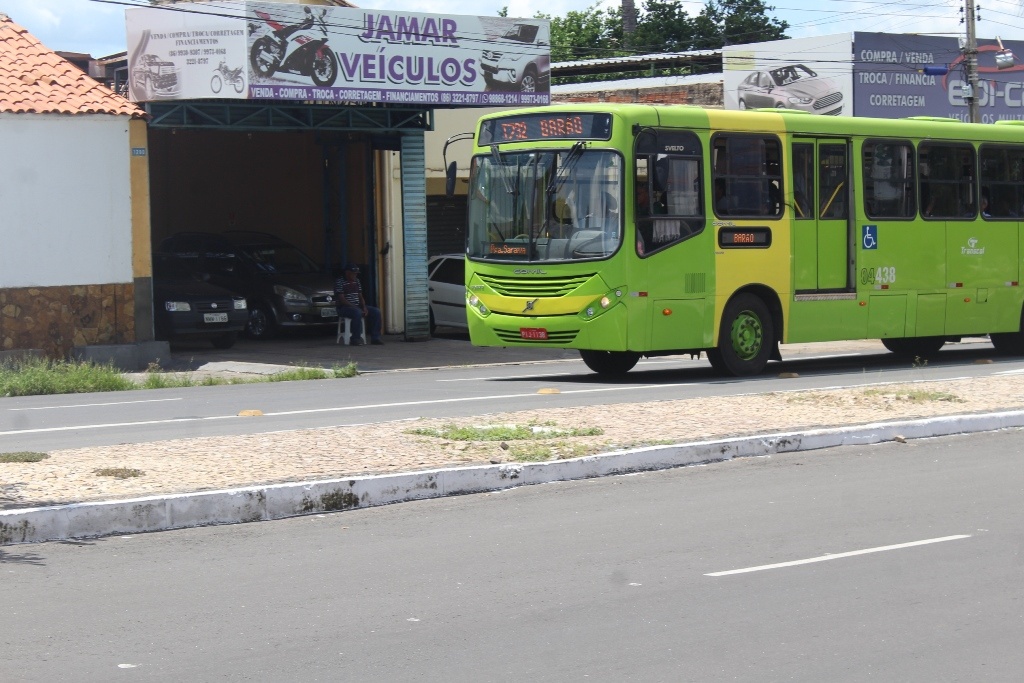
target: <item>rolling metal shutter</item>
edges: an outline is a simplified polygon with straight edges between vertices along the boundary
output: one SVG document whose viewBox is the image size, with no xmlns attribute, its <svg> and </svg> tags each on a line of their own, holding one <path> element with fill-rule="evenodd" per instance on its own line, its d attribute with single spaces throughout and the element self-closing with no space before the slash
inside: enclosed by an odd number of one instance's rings
<svg viewBox="0 0 1024 683">
<path fill-rule="evenodd" d="M 405 278 L 405 334 L 407 340 L 429 339 L 429 318 L 427 272 L 427 213 L 426 204 L 424 134 L 420 132 L 402 134 L 400 163 L 401 167 Z"/>
</svg>

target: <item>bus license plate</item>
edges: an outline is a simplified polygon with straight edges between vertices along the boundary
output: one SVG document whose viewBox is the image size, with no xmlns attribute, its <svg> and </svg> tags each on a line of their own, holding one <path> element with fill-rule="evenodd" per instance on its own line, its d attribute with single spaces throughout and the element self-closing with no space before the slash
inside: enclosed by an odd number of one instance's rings
<svg viewBox="0 0 1024 683">
<path fill-rule="evenodd" d="M 217 313 L 204 313 L 203 319 L 205 323 L 224 323 L 228 322 L 228 314 L 225 312 L 221 312 Z"/>
<path fill-rule="evenodd" d="M 520 328 L 521 338 L 535 340 L 548 340 L 548 331 L 544 328 Z"/>
</svg>

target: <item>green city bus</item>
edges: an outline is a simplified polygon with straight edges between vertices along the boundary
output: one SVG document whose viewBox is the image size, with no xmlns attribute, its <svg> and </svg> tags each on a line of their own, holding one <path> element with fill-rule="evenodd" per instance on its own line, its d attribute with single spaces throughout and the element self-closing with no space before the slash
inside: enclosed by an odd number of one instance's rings
<svg viewBox="0 0 1024 683">
<path fill-rule="evenodd" d="M 484 116 L 477 126 L 469 181 L 466 277 L 467 319 L 474 345 L 575 348 L 591 370 L 605 375 L 629 372 L 641 357 L 704 352 L 718 373 L 754 375 L 779 356 L 779 343 L 879 338 L 888 350 L 912 357 L 933 355 L 946 341 L 987 334 L 998 352 L 1023 355 L 1021 265 L 1024 224 L 1024 126 L 980 124 L 924 117 L 898 120 L 830 117 L 783 110 L 734 112 L 687 106 L 588 104 L 502 112 Z"/>
</svg>

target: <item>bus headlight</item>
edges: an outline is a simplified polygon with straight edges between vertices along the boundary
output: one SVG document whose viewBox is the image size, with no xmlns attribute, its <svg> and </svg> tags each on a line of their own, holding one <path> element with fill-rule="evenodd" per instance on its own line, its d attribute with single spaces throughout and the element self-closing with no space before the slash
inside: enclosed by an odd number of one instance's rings
<svg viewBox="0 0 1024 683">
<path fill-rule="evenodd" d="M 623 292 L 623 288 L 618 288 L 607 293 L 584 308 L 580 315 L 585 319 L 592 319 L 602 314 L 616 305 L 622 297 Z"/>
<path fill-rule="evenodd" d="M 483 316 L 489 315 L 489 310 L 483 302 L 482 302 L 477 295 L 467 292 L 467 300 L 468 306 L 473 308 Z"/>
</svg>

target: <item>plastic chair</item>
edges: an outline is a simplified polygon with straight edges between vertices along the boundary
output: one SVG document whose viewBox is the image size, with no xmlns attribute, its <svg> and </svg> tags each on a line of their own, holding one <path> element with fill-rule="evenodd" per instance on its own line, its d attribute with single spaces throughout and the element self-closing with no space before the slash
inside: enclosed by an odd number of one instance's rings
<svg viewBox="0 0 1024 683">
<path fill-rule="evenodd" d="M 351 337 L 351 319 L 343 316 L 339 316 L 337 331 L 336 343 L 341 343 L 342 341 L 345 345 L 349 344 Z M 364 325 L 361 337 L 364 344 L 366 343 L 366 334 L 365 325 Z"/>
</svg>

